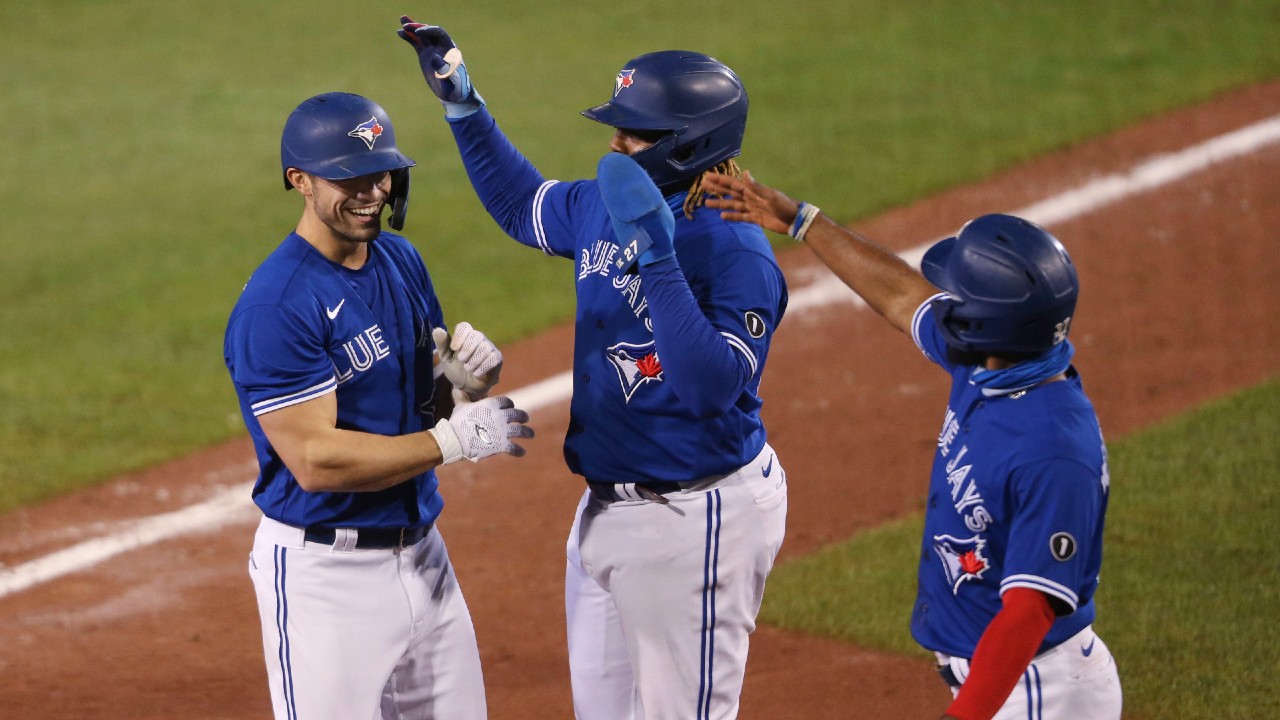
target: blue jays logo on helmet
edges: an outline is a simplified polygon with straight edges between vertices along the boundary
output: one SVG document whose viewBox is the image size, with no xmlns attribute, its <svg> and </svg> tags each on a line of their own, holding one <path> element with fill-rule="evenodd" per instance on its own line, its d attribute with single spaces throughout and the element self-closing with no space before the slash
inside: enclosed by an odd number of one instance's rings
<svg viewBox="0 0 1280 720">
<path fill-rule="evenodd" d="M 633 77 L 635 72 L 635 69 L 622 69 L 617 75 L 615 79 L 615 85 L 614 98 L 624 89 L 631 87 L 634 81 Z"/>
<path fill-rule="evenodd" d="M 346 134 L 351 137 L 356 137 L 364 141 L 370 150 L 372 150 L 377 140 L 383 134 L 383 127 L 379 122 L 375 115 L 367 121 L 363 122 Z"/>
<path fill-rule="evenodd" d="M 657 355 L 655 342 L 651 341 L 642 345 L 623 342 L 607 348 L 607 356 L 616 369 L 625 397 L 628 402 L 639 387 L 650 381 L 661 381 L 663 371 Z"/>
<path fill-rule="evenodd" d="M 943 569 L 952 588 L 953 594 L 958 592 L 962 582 L 981 578 L 990 565 L 989 561 L 984 554 L 986 540 L 977 536 L 967 539 L 960 539 L 947 535 L 933 537 L 935 551 L 942 562 Z"/>
</svg>

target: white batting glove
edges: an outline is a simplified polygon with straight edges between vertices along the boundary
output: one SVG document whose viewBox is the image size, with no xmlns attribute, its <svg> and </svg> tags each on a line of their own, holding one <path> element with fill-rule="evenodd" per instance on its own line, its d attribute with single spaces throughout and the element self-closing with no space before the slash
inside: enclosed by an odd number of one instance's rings
<svg viewBox="0 0 1280 720">
<path fill-rule="evenodd" d="M 485 335 L 464 321 L 457 324 L 452 337 L 445 328 L 433 328 L 432 336 L 443 372 L 455 389 L 455 401 L 475 401 L 485 397 L 490 389 L 498 382 L 503 362 L 502 352 Z"/>
<path fill-rule="evenodd" d="M 450 418 L 440 420 L 430 432 L 436 440 L 441 450 L 443 465 L 465 458 L 474 462 L 500 452 L 518 457 L 525 455 L 525 450 L 511 440 L 515 438 L 534 438 L 534 430 L 525 424 L 529 418 L 527 413 L 514 407 L 513 402 L 504 395 L 456 406 Z"/>
</svg>

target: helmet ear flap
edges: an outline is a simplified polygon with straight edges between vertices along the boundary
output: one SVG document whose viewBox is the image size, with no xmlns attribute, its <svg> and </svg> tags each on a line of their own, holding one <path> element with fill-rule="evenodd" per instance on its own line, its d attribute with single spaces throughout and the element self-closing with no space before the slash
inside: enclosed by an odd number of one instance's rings
<svg viewBox="0 0 1280 720">
<path fill-rule="evenodd" d="M 407 208 L 410 180 L 409 168 L 405 167 L 390 171 L 391 183 L 391 188 L 388 198 L 388 202 L 391 206 L 392 210 L 388 223 L 391 228 L 398 231 L 403 228 Z"/>
</svg>

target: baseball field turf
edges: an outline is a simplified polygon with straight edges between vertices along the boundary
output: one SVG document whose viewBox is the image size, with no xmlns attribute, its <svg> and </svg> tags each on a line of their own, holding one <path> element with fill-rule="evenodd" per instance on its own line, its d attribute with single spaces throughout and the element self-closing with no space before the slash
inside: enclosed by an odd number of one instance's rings
<svg viewBox="0 0 1280 720">
<path fill-rule="evenodd" d="M 573 313 L 564 264 L 535 262 L 502 237 L 472 195 L 439 112 L 408 51 L 394 34 L 401 11 L 448 27 L 466 54 L 475 82 L 511 136 L 548 176 L 571 178 L 589 174 L 609 135 L 576 112 L 605 99 L 620 61 L 657 47 L 688 47 L 715 55 L 743 75 L 753 103 L 743 163 L 759 177 L 803 197 L 821 197 L 828 215 L 850 222 L 1231 88 L 1280 76 L 1280 1 L 1204 2 L 1200 0 L 1038 2 L 799 0 L 780 18 L 775 2 L 745 0 L 708 14 L 687 2 L 642 2 L 584 12 L 579 4 L 499 2 L 403 7 L 321 2 L 232 0 L 198 7 L 162 2 L 99 3 L 53 0 L 0 7 L 0 104 L 9 127 L 0 145 L 0 192 L 5 199 L 3 242 L 8 252 L 0 294 L 0 511 L 28 505 L 244 432 L 220 355 L 226 315 L 250 271 L 294 223 L 301 202 L 281 189 L 277 144 L 285 115 L 303 98 L 332 89 L 362 93 L 382 103 L 396 123 L 400 146 L 417 161 L 406 235 L 423 250 L 445 303 L 501 342 L 531 335 Z M 1161 692 L 1126 681 L 1126 705 L 1142 717 L 1201 717 L 1226 694 L 1241 717 L 1265 717 L 1266 685 L 1280 669 L 1274 646 L 1259 648 L 1261 614 L 1275 602 L 1277 556 L 1260 532 L 1270 518 L 1247 515 L 1275 504 L 1267 479 L 1275 476 L 1277 395 L 1274 383 L 1237 399 L 1234 422 L 1273 429 L 1251 445 L 1216 436 L 1214 447 L 1239 447 L 1229 456 L 1182 462 L 1227 462 L 1221 496 L 1241 518 L 1238 533 L 1207 547 L 1170 528 L 1188 547 L 1145 547 L 1143 517 L 1172 517 L 1191 523 L 1193 513 L 1163 506 L 1160 492 L 1132 492 L 1116 503 L 1103 599 L 1114 622 L 1150 625 L 1133 640 L 1152 644 L 1151 661 L 1195 651 L 1196 672 L 1175 681 L 1153 672 Z M 1218 406 L 1116 445 L 1116 463 L 1156 484 L 1163 470 L 1148 459 L 1194 443 L 1223 412 Z M 1189 558 L 1222 577 L 1256 578 L 1257 605 L 1235 608 L 1239 624 L 1215 604 L 1235 595 L 1204 597 L 1177 568 Z M 1157 595 L 1200 620 L 1180 634 L 1142 609 Z M 783 589 L 791 569 L 783 567 L 770 591 L 767 620 L 794 624 Z M 857 634 L 858 641 L 902 649 L 901 625 L 887 618 L 894 641 Z M 888 543 L 915 532 L 909 523 L 876 531 Z M 846 630 L 826 622 L 814 630 L 844 636 Z"/>
</svg>

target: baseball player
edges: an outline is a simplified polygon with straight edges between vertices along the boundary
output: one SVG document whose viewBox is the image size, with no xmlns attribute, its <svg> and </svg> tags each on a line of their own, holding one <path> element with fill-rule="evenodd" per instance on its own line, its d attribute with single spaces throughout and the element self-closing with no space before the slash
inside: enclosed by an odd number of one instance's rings
<svg viewBox="0 0 1280 720">
<path fill-rule="evenodd" d="M 738 77 L 725 65 L 701 53 L 660 51 L 629 60 L 611 81 L 612 99 L 582 114 L 617 130 L 593 180 L 548 181 L 508 141 L 472 86 L 460 52 L 444 30 L 404 18 L 398 34 L 415 48 L 426 80 L 441 101 L 476 193 L 507 234 L 529 247 L 573 261 L 577 303 L 572 398 L 564 451 L 569 470 L 587 480 L 567 544 L 566 611 L 573 699 L 577 718 L 732 718 L 737 712 L 748 647 L 767 577 L 783 538 L 787 497 L 784 467 L 766 441 L 759 388 L 773 332 L 784 315 L 786 284 L 763 232 L 752 224 L 727 222 L 701 205 L 700 177 L 712 167 L 730 171 L 741 147 L 749 101 Z"/>
<path fill-rule="evenodd" d="M 298 226 L 252 274 L 229 318 L 223 352 L 261 468 L 252 496 L 263 513 L 248 564 L 258 601 L 272 703 L 278 720 L 370 718 L 484 718 L 487 711 L 474 629 L 439 531 L 433 527 L 443 505 L 434 468 L 464 458 L 475 461 L 498 453 L 523 455 L 513 438 L 533 437 L 525 414 L 504 397 L 485 397 L 500 373 L 503 355 L 484 335 L 463 322 L 450 334 L 421 255 L 401 236 L 381 230 L 381 212 L 391 206 L 390 227 L 402 228 L 412 161 L 397 150 L 392 124 L 381 107 L 356 94 L 328 93 L 305 100 L 287 119 L 280 146 L 285 187 L 299 191 L 305 204 Z"/>
<path fill-rule="evenodd" d="M 708 175 L 705 188 L 724 197 L 707 202 L 731 220 L 748 220 L 806 243 L 838 276 L 952 377 L 952 388 L 937 446 L 928 494 L 916 600 L 911 623 L 914 638 L 938 657 L 940 673 L 956 694 L 944 717 L 960 720 L 1104 720 L 1120 718 L 1121 690 L 1113 658 L 1092 628 L 1109 486 L 1106 450 L 1097 418 L 1071 360 L 1074 351 L 1068 337 L 1078 293 L 1077 272 L 1060 241 L 1039 226 L 1017 217 L 995 214 L 978 217 L 925 252 L 922 274 L 873 242 L 828 220 L 815 206 L 797 202 L 747 176 Z"/>
</svg>

